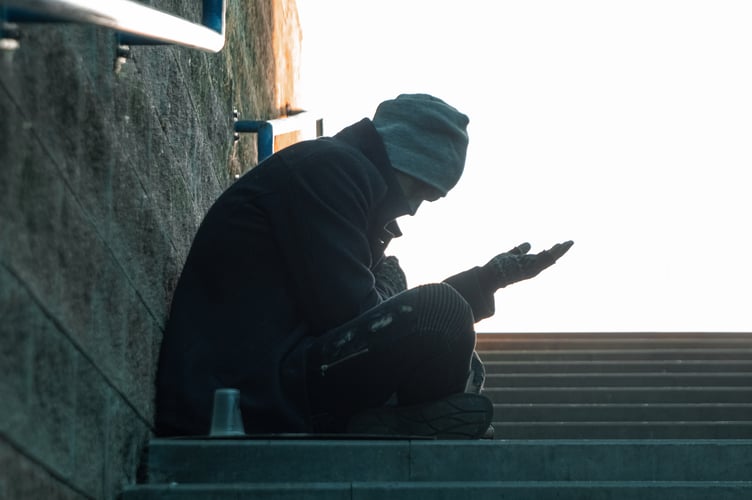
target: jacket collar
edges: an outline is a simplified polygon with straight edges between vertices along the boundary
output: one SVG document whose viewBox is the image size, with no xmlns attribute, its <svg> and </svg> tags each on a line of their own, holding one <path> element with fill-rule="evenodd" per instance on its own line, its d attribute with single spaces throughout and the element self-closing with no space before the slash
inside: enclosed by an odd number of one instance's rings
<svg viewBox="0 0 752 500">
<path fill-rule="evenodd" d="M 410 213 L 410 208 L 407 200 L 398 182 L 381 137 L 373 125 L 370 119 L 365 118 L 360 121 L 347 127 L 335 135 L 335 139 L 345 142 L 361 151 L 376 167 L 387 186 L 387 193 L 375 211 L 375 220 L 380 221 L 381 225 L 385 225 L 397 218 Z M 401 235 L 397 227 L 395 236 Z M 396 223 L 390 228 L 393 233 Z"/>
</svg>

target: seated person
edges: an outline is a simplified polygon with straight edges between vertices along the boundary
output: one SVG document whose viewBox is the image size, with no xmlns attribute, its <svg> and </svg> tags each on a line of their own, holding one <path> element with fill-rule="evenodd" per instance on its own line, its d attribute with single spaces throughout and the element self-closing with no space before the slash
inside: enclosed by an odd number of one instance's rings
<svg viewBox="0 0 752 500">
<path fill-rule="evenodd" d="M 415 214 L 422 201 L 436 201 L 454 187 L 463 171 L 468 140 L 468 117 L 438 98 L 423 94 L 410 94 L 380 103 L 373 120 L 363 119 L 333 136 L 295 144 L 276 153 L 240 178 L 216 200 L 198 229 L 176 289 L 160 354 L 157 378 L 156 422 L 158 435 L 206 435 L 209 429 L 214 391 L 219 388 L 238 388 L 243 421 L 247 433 L 352 433 L 433 436 L 439 438 L 479 438 L 488 433 L 493 411 L 491 402 L 480 393 L 484 369 L 476 354 L 474 323 L 494 313 L 494 292 L 501 287 L 536 275 L 563 255 L 573 242 L 564 242 L 536 255 L 527 243 L 493 257 L 488 263 L 436 283 L 406 289 L 404 276 L 395 258 L 384 255 L 391 238 L 401 236 L 395 218 Z"/>
</svg>

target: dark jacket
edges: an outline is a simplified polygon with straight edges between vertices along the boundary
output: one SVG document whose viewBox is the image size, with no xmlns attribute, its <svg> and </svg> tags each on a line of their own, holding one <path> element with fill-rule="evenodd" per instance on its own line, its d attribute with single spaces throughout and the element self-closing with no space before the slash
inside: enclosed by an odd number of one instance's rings
<svg viewBox="0 0 752 500">
<path fill-rule="evenodd" d="M 380 262 L 391 237 L 399 234 L 394 219 L 410 211 L 390 165 L 382 140 L 369 120 L 365 119 L 332 137 L 303 142 L 282 150 L 246 174 L 222 194 L 208 212 L 195 237 L 175 292 L 160 356 L 157 378 L 157 433 L 164 435 L 208 433 L 214 389 L 225 387 L 239 388 L 246 432 L 310 432 L 305 379 L 305 349 L 312 339 L 354 318 L 387 298 L 383 289 L 375 286 L 373 269 Z M 493 312 L 493 295 L 484 290 L 476 269 L 447 280 L 470 300 L 478 319 Z"/>
</svg>

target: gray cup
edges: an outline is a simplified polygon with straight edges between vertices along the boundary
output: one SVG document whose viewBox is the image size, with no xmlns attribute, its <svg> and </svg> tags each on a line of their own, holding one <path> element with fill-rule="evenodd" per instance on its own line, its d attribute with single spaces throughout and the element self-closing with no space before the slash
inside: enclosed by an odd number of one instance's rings
<svg viewBox="0 0 752 500">
<path fill-rule="evenodd" d="M 239 393 L 238 389 L 224 388 L 215 390 L 214 396 L 213 411 L 211 423 L 210 436 L 217 437 L 245 436 L 245 433 L 239 403 Z"/>
</svg>

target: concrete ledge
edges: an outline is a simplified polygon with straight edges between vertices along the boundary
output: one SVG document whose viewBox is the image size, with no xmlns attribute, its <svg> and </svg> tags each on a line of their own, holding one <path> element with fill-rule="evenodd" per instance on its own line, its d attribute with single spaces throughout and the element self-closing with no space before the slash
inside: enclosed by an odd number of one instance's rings
<svg viewBox="0 0 752 500">
<path fill-rule="evenodd" d="M 749 479 L 752 468 L 752 440 L 583 440 L 475 441 L 346 441 L 323 440 L 269 441 L 239 441 L 155 440 L 149 445 L 148 478 L 150 483 L 268 482 L 437 481 L 475 480 L 480 481 L 648 480 L 739 481 Z"/>
<path fill-rule="evenodd" d="M 365 481 L 375 481 L 386 480 L 399 481 L 409 480 L 411 443 L 407 441 L 248 440 L 212 441 L 176 440 L 155 440 L 150 443 L 148 453 L 148 478 L 150 483 L 175 481 L 179 482 L 288 481 L 306 481 L 327 482 L 350 481 L 354 478 Z"/>
<path fill-rule="evenodd" d="M 226 500 L 352 500 L 352 487 L 350 483 L 324 483 L 299 483 L 291 484 L 269 483 L 204 484 L 197 484 L 183 485 L 179 484 L 149 485 L 136 486 L 125 489 L 120 500 Z"/>
<path fill-rule="evenodd" d="M 573 482 L 521 483 L 476 482 L 436 483 L 384 484 L 353 484 L 353 500 L 385 499 L 394 500 L 417 500 L 421 499 L 442 500 L 455 500 L 459 498 L 478 500 L 497 500 L 501 498 L 512 498 L 516 500 L 576 499 L 582 500 L 706 500 L 710 498 L 717 500 L 743 500 L 752 492 L 752 482 L 712 483 L 641 482 L 637 483 L 621 482 Z"/>
<path fill-rule="evenodd" d="M 378 499 L 401 500 L 454 500 L 468 498 L 475 500 L 497 500 L 501 498 L 513 498 L 517 500 L 573 499 L 602 500 L 705 500 L 709 498 L 716 500 L 744 500 L 752 493 L 752 482 L 741 481 L 737 482 L 542 482 L 538 483 L 516 482 L 482 482 L 370 483 L 366 482 L 340 483 L 301 483 L 293 485 L 267 484 L 141 486 L 125 490 L 122 500 L 205 500 L 209 499 L 224 500 L 260 499 L 291 500 L 317 500 L 321 499 L 374 500 Z"/>
</svg>

